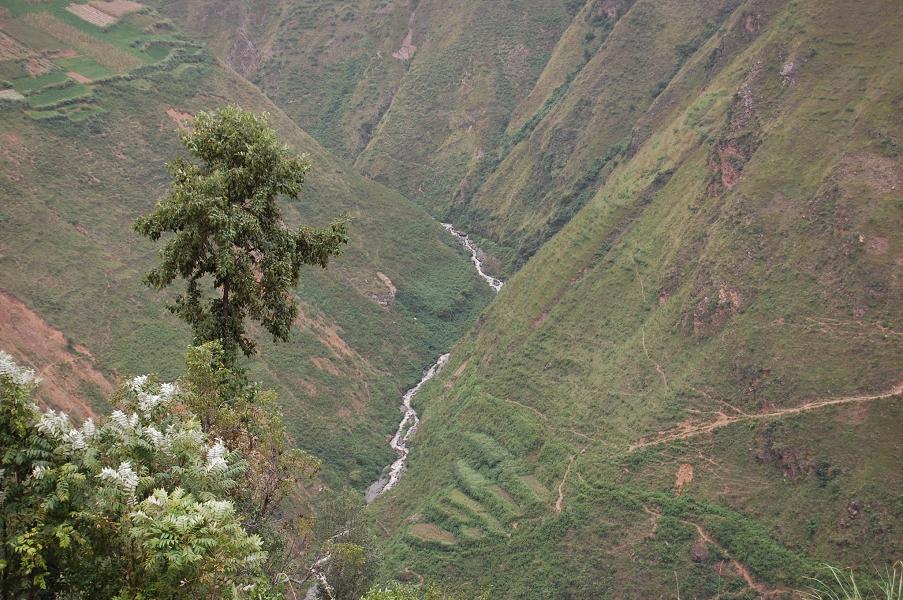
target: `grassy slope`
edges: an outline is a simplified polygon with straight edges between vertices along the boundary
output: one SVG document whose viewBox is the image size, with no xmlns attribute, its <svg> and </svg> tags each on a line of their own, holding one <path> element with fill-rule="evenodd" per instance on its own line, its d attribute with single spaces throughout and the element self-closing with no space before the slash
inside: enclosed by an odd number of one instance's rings
<svg viewBox="0 0 903 600">
<path fill-rule="evenodd" d="M 456 221 L 470 224 L 470 228 L 502 247 L 494 250 L 508 270 L 518 268 L 589 200 L 631 145 L 638 143 L 633 131 L 637 120 L 647 111 L 696 47 L 704 43 L 740 2 L 710 3 L 688 1 L 661 3 L 640 0 L 636 2 L 589 2 L 563 36 L 537 85 L 519 108 L 513 123 L 521 123 L 519 131 L 509 128 L 507 144 L 480 168 L 486 175 L 478 173 L 462 186 L 453 209 Z M 594 45 L 588 47 L 587 36 L 591 35 Z"/>
<path fill-rule="evenodd" d="M 159 0 L 152 3 L 193 31 L 205 37 L 216 54 L 257 85 L 301 127 L 334 153 L 351 159 L 363 149 L 405 72 L 405 62 L 391 56 L 406 35 L 410 10 L 406 1 L 380 1 L 332 2 L 281 0 L 254 3 L 252 11 L 242 2 L 201 0 L 183 1 Z"/>
<path fill-rule="evenodd" d="M 162 162 L 179 152 L 176 126 L 166 109 L 192 112 L 234 101 L 257 111 L 269 110 L 279 135 L 295 148 L 309 152 L 315 166 L 301 201 L 286 207 L 287 218 L 321 224 L 346 211 L 352 218 L 350 249 L 326 272 L 306 270 L 299 291 L 305 316 L 290 343 L 276 347 L 266 342 L 253 371 L 280 389 L 289 420 L 302 446 L 316 452 L 353 485 L 366 485 L 392 456 L 384 437 L 396 426 L 399 394 L 441 350 L 458 338 L 485 302 L 490 292 L 472 271 L 460 248 L 426 213 L 395 192 L 364 179 L 306 135 L 246 81 L 208 60 L 200 63 L 172 65 L 171 69 L 91 86 L 99 116 L 78 122 L 59 117 L 51 120 L 34 119 L 20 103 L 1 105 L 0 134 L 4 142 L 0 162 L 0 188 L 5 201 L 0 209 L 0 277 L 2 289 L 20 299 L 75 342 L 86 345 L 103 368 L 125 374 L 155 369 L 167 376 L 177 373 L 188 337 L 185 327 L 168 316 L 162 307 L 164 299 L 140 285 L 140 278 L 153 259 L 155 247 L 131 233 L 130 222 L 151 207 L 168 185 Z M 376 302 L 389 294 L 377 272 L 387 275 L 399 291 L 387 309 Z M 119 25 L 104 33 L 76 21 L 87 33 L 115 44 Z M 46 5 L 23 6 L 28 10 L 42 10 Z"/>
<path fill-rule="evenodd" d="M 443 214 L 463 177 L 480 163 L 480 158 L 499 144 L 519 102 L 529 93 L 560 37 L 582 2 L 547 0 L 525 4 L 491 1 L 452 3 L 432 0 L 329 2 L 306 0 L 270 0 L 248 12 L 240 3 L 203 0 L 176 2 L 159 0 L 155 5 L 208 38 L 215 51 L 266 93 L 298 123 L 332 151 L 354 159 L 363 173 L 389 183 L 436 214 Z M 398 54 L 409 31 L 416 50 L 407 59 Z M 586 42 L 587 49 L 599 42 Z"/>
<path fill-rule="evenodd" d="M 903 216 L 900 99 L 903 54 L 892 2 L 870 2 L 851 14 L 845 2 L 797 1 L 784 5 L 748 2 L 727 17 L 720 32 L 692 54 L 657 104 L 638 120 L 644 138 L 582 210 L 505 286 L 473 333 L 459 343 L 445 372 L 419 396 L 425 420 L 411 456 L 411 470 L 395 490 L 374 506 L 375 518 L 392 532 L 385 543 L 390 575 L 410 569 L 425 576 L 493 587 L 509 598 L 659 597 L 679 592 L 685 597 L 756 597 L 730 561 L 744 565 L 756 587 L 796 588 L 819 560 L 869 567 L 898 557 L 903 549 L 899 426 L 903 399 L 895 397 L 770 418 L 748 418 L 817 399 L 884 391 L 903 381 L 903 284 L 900 273 Z M 687 431 L 728 417 L 741 416 L 726 427 L 630 452 L 631 445 L 682 425 Z M 659 11 L 685 3 L 659 2 Z M 430 522 L 455 536 L 427 529 Z"/>
<path fill-rule="evenodd" d="M 526 95 L 548 59 L 556 41 L 571 19 L 565 1 L 543 0 L 526 6 L 520 3 L 494 2 L 455 3 L 428 1 L 418 2 L 413 39 L 418 47 L 405 76 L 367 146 L 355 162 L 363 172 L 392 185 L 433 212 L 443 215 L 460 181 L 499 140 L 517 103 Z"/>
</svg>

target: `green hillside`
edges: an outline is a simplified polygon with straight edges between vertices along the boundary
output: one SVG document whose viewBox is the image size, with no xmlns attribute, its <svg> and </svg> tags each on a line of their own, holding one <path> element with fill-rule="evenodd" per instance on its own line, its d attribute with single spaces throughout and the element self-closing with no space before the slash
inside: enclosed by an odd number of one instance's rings
<svg viewBox="0 0 903 600">
<path fill-rule="evenodd" d="M 432 218 L 398 193 L 364 179 L 305 134 L 254 87 L 218 64 L 205 51 L 183 39 L 170 22 L 145 9 L 101 30 L 66 10 L 66 2 L 25 3 L 3 1 L 0 34 L 14 41 L 22 56 L 0 62 L 0 70 L 25 99 L 0 102 L 0 187 L 4 199 L 0 212 L 0 276 L 5 314 L 16 298 L 66 337 L 68 350 L 61 344 L 62 361 L 92 354 L 99 369 L 111 376 L 154 370 L 166 377 L 178 372 L 189 332 L 163 309 L 164 299 L 139 283 L 157 249 L 131 232 L 131 221 L 149 210 L 168 185 L 163 163 L 180 152 L 177 131 L 190 123 L 190 113 L 234 102 L 257 111 L 269 111 L 278 135 L 296 149 L 310 153 L 314 167 L 300 203 L 285 207 L 288 219 L 321 225 L 345 212 L 351 217 L 351 245 L 327 272 L 305 270 L 299 291 L 302 315 L 291 343 L 277 347 L 264 342 L 252 375 L 277 386 L 299 444 L 325 459 L 337 481 L 365 487 L 392 457 L 384 439 L 396 426 L 400 395 L 438 355 L 463 333 L 492 292 L 473 272 L 461 248 Z M 94 65 L 88 59 L 122 55 L 120 70 L 83 84 L 67 85 L 67 69 L 86 75 Z M 12 337 L 3 334 L 4 345 L 37 362 L 37 336 Z M 37 63 L 48 72 L 32 77 L 27 72 Z M 165 42 L 170 50 L 161 56 L 152 49 Z M 89 400 L 101 396 L 85 386 Z"/>
<path fill-rule="evenodd" d="M 443 216 L 460 181 L 503 141 L 512 113 L 530 91 L 581 3 L 562 0 L 544 0 L 528 3 L 482 1 L 449 3 L 434 0 L 329 2 L 314 0 L 280 0 L 256 4 L 252 12 L 240 3 L 203 0 L 176 2 L 160 0 L 154 4 L 210 41 L 218 55 L 262 89 L 276 104 L 327 148 L 352 159 L 363 173 L 387 184 L 427 207 L 434 214 Z M 598 41 L 586 42 L 587 49 L 598 47 Z"/>
<path fill-rule="evenodd" d="M 350 248 L 325 271 L 306 270 L 298 290 L 302 313 L 290 344 L 263 343 L 250 374 L 277 388 L 297 443 L 326 460 L 328 484 L 363 490 L 395 456 L 386 443 L 398 424 L 398 399 L 439 355 L 452 347 L 449 363 L 413 399 L 421 419 L 400 482 L 368 506 L 365 525 L 378 540 L 381 577 L 506 598 L 791 598 L 825 562 L 870 571 L 903 557 L 903 73 L 900 0 L 458 0 L 157 0 L 145 6 L 116 0 L 121 16 L 67 0 L 0 0 L 0 345 L 49 379 L 44 401 L 88 415 L 118 373 L 178 373 L 189 333 L 139 281 L 156 249 L 129 229 L 167 188 L 164 161 L 180 152 L 177 133 L 197 111 L 232 103 L 269 113 L 280 138 L 310 155 L 314 166 L 301 201 L 283 207 L 289 221 L 323 225 L 342 212 L 351 216 Z M 468 256 L 437 219 L 473 236 L 488 272 L 506 278 L 497 297 L 475 272 Z M 351 499 L 325 508 L 335 519 L 318 524 L 318 539 L 340 538 Z"/>
<path fill-rule="evenodd" d="M 494 588 L 505 598 L 673 597 L 677 585 L 682 597 L 753 597 L 801 586 L 821 561 L 867 568 L 893 560 L 903 550 L 899 420 L 903 414 L 903 290 L 899 273 L 903 218 L 901 89 L 903 51 L 892 2 L 868 2 L 851 14 L 845 2 L 739 3 L 689 54 L 656 100 L 638 104 L 630 146 L 583 208 L 507 283 L 474 330 L 458 344 L 444 373 L 417 398 L 425 419 L 401 484 L 374 506 L 375 516 L 386 527 L 387 574 L 399 576 L 409 569 L 426 577 Z M 664 31 L 697 39 L 699 2 L 654 2 Z M 559 105 L 588 106 L 592 92 L 580 97 L 581 79 L 620 65 L 588 62 Z M 535 148 L 565 126 L 541 123 L 523 144 Z M 647 37 L 625 40 L 624 55 L 635 61 L 646 49 Z M 517 184 L 503 168 L 493 175 L 500 190 Z M 630 13 L 649 15 L 652 5 L 638 0 Z M 561 155 L 565 163 L 585 160 L 574 150 Z"/>
</svg>

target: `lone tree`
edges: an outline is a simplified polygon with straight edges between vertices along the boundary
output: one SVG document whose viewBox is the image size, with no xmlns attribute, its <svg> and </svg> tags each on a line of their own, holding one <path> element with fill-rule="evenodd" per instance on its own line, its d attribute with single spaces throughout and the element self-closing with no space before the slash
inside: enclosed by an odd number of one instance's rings
<svg viewBox="0 0 903 600">
<path fill-rule="evenodd" d="M 265 118 L 232 106 L 215 111 L 197 113 L 192 131 L 181 138 L 193 160 L 177 158 L 166 165 L 173 178 L 168 196 L 160 201 L 151 213 L 136 220 L 135 231 L 155 241 L 168 232 L 174 234 L 160 251 L 160 263 L 147 274 L 144 282 L 160 291 L 179 277 L 187 281 L 186 290 L 167 308 L 192 326 L 196 344 L 219 339 L 230 362 L 235 359 L 239 347 L 248 357 L 255 352 L 255 343 L 246 335 L 245 322 L 248 317 L 264 326 L 277 339 L 286 341 L 298 309 L 291 291 L 298 284 L 301 265 L 327 266 L 330 257 L 338 255 L 347 240 L 346 220 L 340 218 L 324 229 L 301 226 L 292 231 L 283 224 L 277 200 L 281 197 L 297 199 L 311 164 L 305 155 L 292 155 L 284 144 L 280 144 Z M 209 275 L 213 293 L 202 291 L 202 280 Z"/>
</svg>

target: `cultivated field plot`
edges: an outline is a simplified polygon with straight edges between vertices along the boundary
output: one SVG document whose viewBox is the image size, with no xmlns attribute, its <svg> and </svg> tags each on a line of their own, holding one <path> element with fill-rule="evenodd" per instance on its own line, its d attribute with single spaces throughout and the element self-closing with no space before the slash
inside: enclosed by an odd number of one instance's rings
<svg viewBox="0 0 903 600">
<path fill-rule="evenodd" d="M 16 41 L 15 39 L 0 31 L 0 61 L 15 60 L 28 58 L 34 54 L 32 50 Z"/>
<path fill-rule="evenodd" d="M 25 113 L 34 118 L 45 119 L 64 118 L 78 120 L 104 113 L 103 109 L 97 106 L 96 86 L 107 84 L 110 80 L 127 74 L 141 67 L 165 67 L 172 59 L 173 47 L 185 44 L 166 30 L 156 34 L 159 19 L 153 11 L 144 10 L 144 5 L 130 0 L 94 0 L 87 2 L 75 0 L 13 0 L 0 16 L 0 90 L 4 91 L 0 100 L 26 100 L 29 108 Z"/>
<path fill-rule="evenodd" d="M 110 43 L 99 40 L 95 37 L 67 23 L 47 12 L 28 13 L 23 18 L 27 24 L 45 32 L 73 47 L 81 53 L 91 57 L 101 64 L 118 72 L 127 72 L 144 64 L 142 60 L 133 54 Z"/>
<path fill-rule="evenodd" d="M 93 7 L 117 19 L 121 18 L 125 16 L 140 11 L 145 7 L 142 4 L 128 0 L 94 0 L 88 3 Z"/>
<path fill-rule="evenodd" d="M 26 98 L 20 93 L 13 89 L 0 89 L 0 101 L 21 101 Z"/>
<path fill-rule="evenodd" d="M 116 23 L 118 20 L 117 18 L 100 10 L 89 4 L 73 4 L 67 5 L 66 10 L 91 24 L 101 28 L 105 28 Z"/>
</svg>

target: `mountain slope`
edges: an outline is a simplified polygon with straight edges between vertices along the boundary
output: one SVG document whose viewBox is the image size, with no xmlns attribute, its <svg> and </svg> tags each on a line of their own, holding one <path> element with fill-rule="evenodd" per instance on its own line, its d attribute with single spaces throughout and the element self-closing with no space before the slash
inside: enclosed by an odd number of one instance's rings
<svg viewBox="0 0 903 600">
<path fill-rule="evenodd" d="M 139 281 L 158 249 L 131 232 L 131 221 L 150 208 L 168 185 L 163 163 L 180 152 L 177 131 L 190 122 L 190 113 L 234 102 L 252 110 L 269 111 L 278 135 L 296 149 L 310 154 L 314 166 L 301 201 L 285 206 L 287 220 L 323 224 L 346 211 L 352 220 L 350 249 L 325 272 L 305 270 L 299 290 L 302 314 L 292 342 L 277 347 L 263 342 L 260 359 L 252 364 L 253 375 L 276 385 L 285 401 L 286 416 L 302 447 L 319 454 L 347 482 L 365 487 L 392 457 L 384 438 L 396 427 L 398 397 L 428 363 L 462 333 L 492 292 L 472 272 L 462 249 L 427 214 L 399 194 L 359 176 L 349 165 L 329 154 L 248 83 L 181 38 L 170 24 L 149 12 L 134 14 L 103 30 L 64 10 L 67 2 L 6 3 L 0 30 L 33 56 L 0 62 L 4 74 L 26 98 L 1 103 L 0 188 L 5 199 L 0 210 L 0 280 L 8 303 L 23 302 L 29 312 L 69 340 L 59 352 L 96 365 L 111 382 L 117 375 L 158 369 L 167 377 L 177 373 L 188 340 L 187 329 L 163 310 L 164 297 L 144 288 Z M 85 71 L 116 51 L 148 65 L 137 70 L 100 74 L 88 83 L 72 85 L 53 80 L 65 68 Z M 20 336 L 9 350 L 43 368 L 40 357 L 27 345 L 34 341 Z M 38 60 L 49 72 L 33 78 L 25 71 Z M 152 43 L 175 49 L 161 61 Z M 81 94 L 46 104 L 44 96 L 69 94 Z M 86 390 L 88 402 L 99 395 Z"/>
<path fill-rule="evenodd" d="M 210 40 L 218 55 L 257 85 L 294 120 L 330 149 L 353 160 L 362 172 L 397 189 L 435 214 L 443 214 L 463 176 L 500 142 L 514 110 L 530 90 L 581 3 L 561 0 L 543 0 L 529 4 L 491 1 L 441 2 L 432 0 L 377 2 L 365 1 L 326 3 L 310 0 L 280 0 L 257 4 L 250 11 L 242 3 L 193 0 L 186 2 L 157 1 L 154 5 Z M 596 47 L 599 42 L 587 42 L 586 48 Z"/>
<path fill-rule="evenodd" d="M 903 47 L 896 33 L 901 15 L 893 2 L 868 2 L 851 14 L 845 2 L 798 1 L 785 3 L 744 2 L 691 54 L 656 101 L 637 120 L 637 140 L 582 209 L 507 283 L 472 333 L 457 346 L 445 371 L 417 397 L 424 422 L 410 455 L 411 469 L 398 486 L 374 506 L 375 518 L 390 530 L 385 542 L 391 575 L 410 569 L 425 576 L 496 587 L 501 598 L 657 597 L 667 595 L 747 597 L 801 587 L 820 561 L 866 567 L 895 559 L 903 546 L 899 420 L 903 414 L 903 284 L 901 273 L 903 99 Z M 657 12 L 676 15 L 691 3 L 656 2 Z"/>
</svg>

